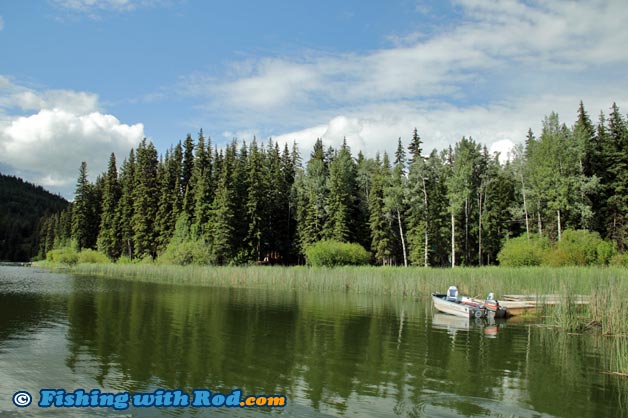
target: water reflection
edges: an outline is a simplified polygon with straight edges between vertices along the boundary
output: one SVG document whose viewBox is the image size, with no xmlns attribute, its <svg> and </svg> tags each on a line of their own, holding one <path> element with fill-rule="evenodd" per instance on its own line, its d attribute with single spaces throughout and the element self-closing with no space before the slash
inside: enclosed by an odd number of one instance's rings
<svg viewBox="0 0 628 418">
<path fill-rule="evenodd" d="M 461 322 L 457 318 L 433 313 L 429 302 L 357 295 L 298 293 L 251 290 L 196 288 L 66 276 L 51 289 L 36 277 L 9 280 L 0 274 L 0 365 L 7 367 L 11 360 L 23 366 L 36 354 L 19 354 L 20 344 L 30 344 L 34 338 L 47 338 L 48 359 L 61 359 L 55 367 L 42 368 L 43 358 L 30 376 L 32 386 L 43 387 L 48 383 L 44 374 L 56 373 L 56 385 L 71 390 L 82 386 L 146 392 L 155 388 L 205 388 L 227 392 L 239 387 L 246 393 L 285 393 L 291 402 L 284 412 L 290 416 L 543 416 L 576 417 L 620 416 L 626 387 L 620 378 L 600 373 L 606 365 L 604 341 L 598 338 L 580 338 L 523 324 Z M 205 415 L 201 410 L 132 411 L 134 415 Z M 272 413 L 264 410 L 236 411 L 247 416 Z M 16 371 L 0 371 L 0 377 L 14 378 Z M 213 413 L 233 415 L 234 411 L 217 410 Z M 12 410 L 2 402 L 0 412 Z"/>
</svg>

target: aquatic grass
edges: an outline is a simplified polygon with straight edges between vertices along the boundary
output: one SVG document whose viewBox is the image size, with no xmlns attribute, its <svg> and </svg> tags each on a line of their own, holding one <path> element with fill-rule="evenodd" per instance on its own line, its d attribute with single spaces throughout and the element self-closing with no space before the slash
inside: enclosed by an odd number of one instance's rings
<svg viewBox="0 0 628 418">
<path fill-rule="evenodd" d="M 492 267 L 452 269 L 352 266 L 330 268 L 298 266 L 290 267 L 272 266 L 222 267 L 192 265 L 180 266 L 149 264 L 79 264 L 71 268 L 72 273 L 129 280 L 189 286 L 264 289 L 281 294 L 310 294 L 315 298 L 317 293 L 354 293 L 367 296 L 389 295 L 404 304 L 419 299 L 427 299 L 433 291 L 443 292 L 451 285 L 457 285 L 463 294 L 484 298 L 488 292 L 494 292 L 498 299 L 505 294 L 539 295 L 541 303 L 544 295 L 557 295 L 560 303 L 542 306 L 535 315 L 540 324 L 572 333 L 595 333 L 606 339 L 613 353 L 605 363 L 614 373 L 628 373 L 628 270 L 618 267 L 563 267 L 559 268 L 537 267 Z M 582 295 L 590 299 L 589 305 L 578 304 L 576 298 Z"/>
<path fill-rule="evenodd" d="M 338 292 L 396 296 L 404 298 L 426 298 L 434 291 L 444 292 L 451 284 L 457 285 L 461 293 L 484 298 L 488 292 L 494 292 L 498 298 L 506 294 L 558 295 L 560 303 L 553 305 L 545 305 L 537 314 L 546 324 L 557 326 L 572 332 L 580 332 L 594 326 L 601 327 L 602 333 L 609 335 L 628 335 L 628 270 L 622 268 L 580 267 L 549 268 L 543 267 L 510 268 L 506 267 L 462 268 L 455 269 L 349 266 L 332 268 L 299 266 L 291 267 L 268 266 L 222 267 L 190 265 L 184 266 L 145 264 L 78 264 L 71 269 L 74 273 L 170 284 L 216 287 L 272 289 L 283 291 Z M 590 305 L 579 305 L 574 298 L 580 295 L 590 297 Z"/>
</svg>

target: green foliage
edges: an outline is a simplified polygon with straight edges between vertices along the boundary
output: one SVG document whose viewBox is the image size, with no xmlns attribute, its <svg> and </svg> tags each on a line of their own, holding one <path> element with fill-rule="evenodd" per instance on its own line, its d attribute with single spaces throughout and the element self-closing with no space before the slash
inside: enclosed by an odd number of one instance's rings
<svg viewBox="0 0 628 418">
<path fill-rule="evenodd" d="M 315 266 L 321 266 L 332 267 L 346 265 L 363 265 L 368 264 L 370 257 L 369 253 L 360 244 L 354 243 L 347 243 L 331 240 L 323 240 L 311 245 L 307 247 L 305 251 L 308 264 Z"/>
<path fill-rule="evenodd" d="M 528 239 L 525 235 L 506 241 L 501 250 L 497 256 L 500 265 L 512 267 L 531 266 L 538 266 L 543 263 L 544 255 L 550 245 L 547 239 L 532 238 Z"/>
<path fill-rule="evenodd" d="M 78 263 L 110 263 L 111 261 L 107 256 L 97 251 L 90 249 L 82 249 L 78 254 Z"/>
<path fill-rule="evenodd" d="M 522 266 L 536 266 L 540 265 L 556 267 L 571 266 L 608 265 L 616 252 L 611 242 L 601 240 L 598 233 L 581 230 L 572 230 L 568 229 L 563 232 L 561 241 L 551 244 L 547 238 L 540 239 L 535 237 L 528 240 L 525 235 L 508 240 L 504 245 L 498 255 L 498 259 L 501 265 L 517 267 Z"/>
<path fill-rule="evenodd" d="M 194 264 L 209 264 L 210 258 L 209 249 L 203 239 L 190 233 L 190 222 L 186 213 L 182 212 L 177 221 L 173 237 L 165 251 L 158 259 L 158 263 L 165 264 L 183 265 Z"/>
<path fill-rule="evenodd" d="M 66 264 L 70 266 L 77 264 L 79 260 L 79 256 L 77 252 L 73 248 L 69 247 L 61 248 L 49 251 L 46 255 L 46 260 L 50 262 L 57 263 Z"/>
<path fill-rule="evenodd" d="M 116 260 L 116 264 L 124 265 L 128 264 L 132 264 L 132 260 L 127 256 L 126 255 L 122 255 Z"/>
<path fill-rule="evenodd" d="M 623 253 L 612 256 L 610 263 L 610 264 L 615 266 L 619 266 L 628 268 L 628 252 Z"/>
<path fill-rule="evenodd" d="M 598 257 L 597 248 L 603 242 L 597 233 L 592 233 L 585 230 L 565 230 L 560 241 L 556 244 L 554 249 L 548 253 L 545 263 L 551 266 L 569 266 L 573 265 L 577 266 L 592 265 L 598 264 Z"/>
<path fill-rule="evenodd" d="M 122 165 L 118 175 L 115 156 L 111 155 L 108 170 L 93 183 L 88 182 L 86 166 L 82 164 L 72 208 L 31 224 L 39 233 L 39 244 L 15 238 L 27 234 L 11 208 L 8 216 L 0 210 L 0 258 L 38 251 L 41 257 L 52 249 L 68 246 L 71 239 L 78 243 L 77 248 L 96 248 L 112 259 L 123 255 L 134 261 L 158 257 L 173 263 L 249 264 L 253 262 L 291 264 L 304 262 L 305 248 L 324 239 L 359 243 L 370 251 L 372 259 L 383 266 L 407 263 L 424 266 L 489 265 L 499 260 L 506 265 L 607 265 L 628 248 L 628 123 L 615 104 L 608 119 L 602 114 L 595 128 L 581 103 L 573 129 L 562 123 L 554 112 L 546 118 L 538 140 L 529 130 L 525 145 L 516 150 L 514 161 L 503 164 L 483 146 L 467 136 L 443 151 L 435 150 L 423 157 L 422 141 L 415 129 L 406 152 L 400 137 L 392 166 L 387 155 L 367 159 L 360 151 L 354 159 L 346 142 L 337 150 L 317 140 L 304 169 L 294 146 L 292 153 L 270 140 L 265 144 L 232 142 L 220 150 L 200 133 L 196 148 L 190 136 L 160 157 L 152 143 L 144 140 Z M 187 215 L 186 239 L 174 238 L 177 220 L 182 212 Z M 525 232 L 547 238 L 540 247 L 526 239 L 508 240 Z M 5 234 L 7 219 L 11 230 Z M 7 204 L 0 198 L 0 209 Z M 595 231 L 597 235 L 577 230 Z"/>
<path fill-rule="evenodd" d="M 68 202 L 59 196 L 50 193 L 39 187 L 15 177 L 0 174 L 0 261 L 28 261 L 39 252 L 42 259 L 47 250 L 53 247 L 56 233 L 62 226 L 59 212 L 68 207 Z M 42 217 L 51 214 L 55 214 L 40 221 Z"/>
<path fill-rule="evenodd" d="M 197 264 L 209 264 L 210 259 L 207 245 L 205 243 L 202 239 L 189 239 L 185 241 L 177 243 L 171 243 L 166 250 L 157 260 L 159 263 L 180 265 Z"/>
</svg>

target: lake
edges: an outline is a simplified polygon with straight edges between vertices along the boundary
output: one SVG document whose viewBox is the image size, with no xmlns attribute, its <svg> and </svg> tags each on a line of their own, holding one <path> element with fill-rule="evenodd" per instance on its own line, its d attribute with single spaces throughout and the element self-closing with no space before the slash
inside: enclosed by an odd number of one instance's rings
<svg viewBox="0 0 628 418">
<path fill-rule="evenodd" d="M 378 417 L 619 417 L 628 415 L 628 378 L 605 373 L 609 348 L 604 337 L 576 336 L 521 321 L 491 323 L 461 320 L 433 312 L 429 297 L 416 300 L 333 293 L 306 293 L 164 285 L 56 273 L 33 268 L 0 265 L 0 416 L 107 416 L 124 417 L 195 416 Z M 121 410 L 105 407 L 83 408 L 39 408 L 40 389 L 71 391 L 97 389 L 103 393 L 153 393 L 159 389 L 192 393 L 196 388 L 227 394 L 238 388 L 244 395 L 275 394 L 287 396 L 284 408 L 134 408 Z M 27 391 L 34 397 L 31 406 L 18 409 L 11 400 L 16 391 Z"/>
</svg>

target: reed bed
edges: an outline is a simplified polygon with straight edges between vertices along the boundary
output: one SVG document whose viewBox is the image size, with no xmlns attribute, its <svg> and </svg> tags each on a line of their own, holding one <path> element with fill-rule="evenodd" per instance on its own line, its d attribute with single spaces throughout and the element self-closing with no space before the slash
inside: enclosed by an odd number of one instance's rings
<svg viewBox="0 0 628 418">
<path fill-rule="evenodd" d="M 441 269 L 427 268 L 375 267 L 355 267 L 317 268 L 300 266 L 286 267 L 249 266 L 243 267 L 181 266 L 149 264 L 79 264 L 70 269 L 73 273 L 169 284 L 215 287 L 267 289 L 290 292 L 343 292 L 370 295 L 388 295 L 405 299 L 428 298 L 433 291 L 443 292 L 451 285 L 457 285 L 462 294 L 483 297 L 489 292 L 494 292 L 497 298 L 506 294 L 559 295 L 560 303 L 546 306 L 537 313 L 539 324 L 559 328 L 571 333 L 596 333 L 605 338 L 611 338 L 614 347 L 609 366 L 610 370 L 622 374 L 628 373 L 628 270 L 622 268 L 580 267 L 551 268 L 547 267 L 514 268 L 496 267 Z M 578 295 L 588 296 L 591 303 L 584 305 L 573 303 Z"/>
</svg>

